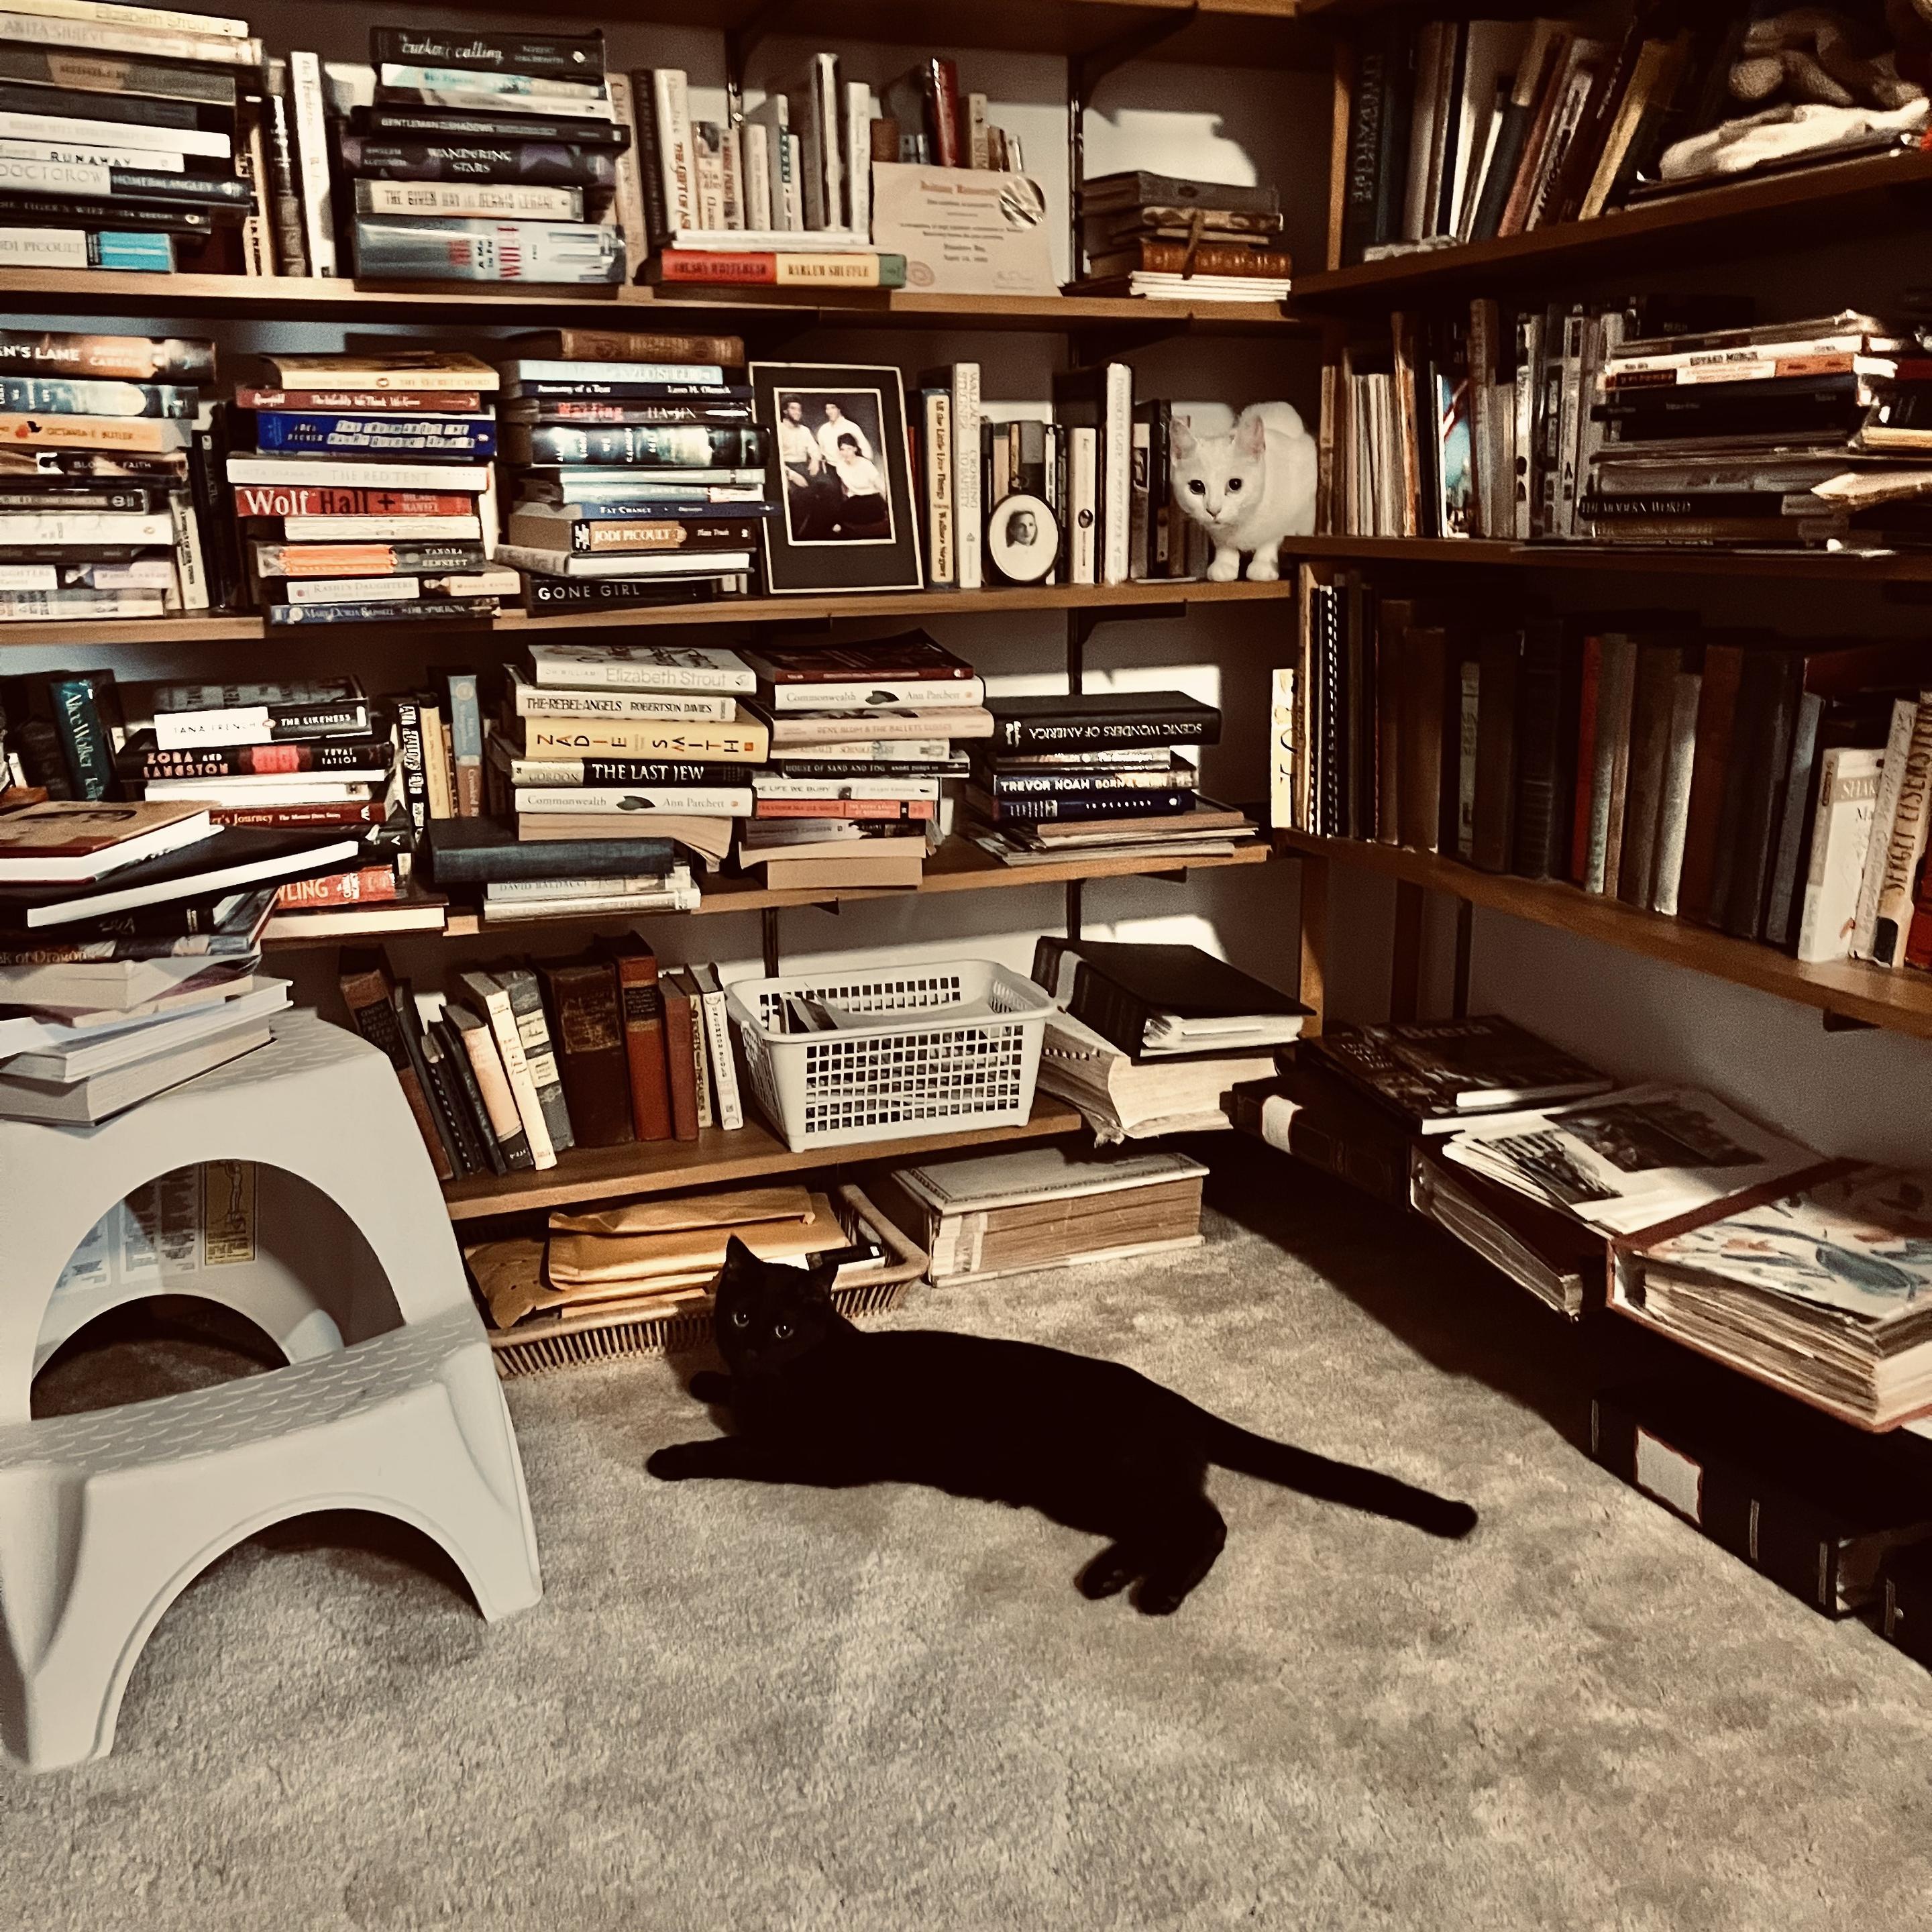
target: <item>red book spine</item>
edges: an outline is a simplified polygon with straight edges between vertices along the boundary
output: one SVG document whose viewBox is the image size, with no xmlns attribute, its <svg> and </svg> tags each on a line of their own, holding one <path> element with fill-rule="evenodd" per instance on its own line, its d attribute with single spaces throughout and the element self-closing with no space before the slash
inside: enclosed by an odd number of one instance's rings
<svg viewBox="0 0 1932 1932">
<path fill-rule="evenodd" d="M 617 953 L 616 964 L 624 1031 L 634 1130 L 638 1142 L 658 1142 L 672 1138 L 673 1120 L 665 1046 L 665 1018 L 657 961 L 650 949 L 638 941 Z"/>
<path fill-rule="evenodd" d="M 820 818 L 844 820 L 929 820 L 938 815 L 935 800 L 760 800 L 756 803 L 754 816 L 763 819 L 800 819 Z"/>
<path fill-rule="evenodd" d="M 370 866 L 338 874 L 287 882 L 278 889 L 275 903 L 278 910 L 298 910 L 319 907 L 352 904 L 395 899 L 398 896 L 397 874 L 391 866 Z"/>
<path fill-rule="evenodd" d="M 430 492 L 340 487 L 236 484 L 232 489 L 236 514 L 242 518 L 323 515 L 453 516 L 475 514 L 477 500 L 473 494 L 454 492 Z"/>
<path fill-rule="evenodd" d="M 961 100 L 956 67 L 952 61 L 934 56 L 924 62 L 922 73 L 929 134 L 932 142 L 932 159 L 939 166 L 962 166 L 959 132 Z"/>
<path fill-rule="evenodd" d="M 658 280 L 664 284 L 682 282 L 748 286 L 776 286 L 778 283 L 777 256 L 772 253 L 754 251 L 727 253 L 717 251 L 677 250 L 664 251 L 658 258 Z"/>
<path fill-rule="evenodd" d="M 383 823 L 387 815 L 387 804 L 381 800 L 291 806 L 211 806 L 209 818 L 214 824 L 278 827 L 329 827 Z"/>
<path fill-rule="evenodd" d="M 1601 640 L 1594 634 L 1586 637 L 1584 645 L 1580 694 L 1576 777 L 1569 876 L 1573 882 L 1581 884 L 1587 875 L 1598 692 L 1601 668 Z"/>
<path fill-rule="evenodd" d="M 260 410 L 374 412 L 408 412 L 431 414 L 476 413 L 483 407 L 482 395 L 478 392 L 332 391 L 298 391 L 246 388 L 238 390 L 234 400 L 238 406 Z"/>
</svg>

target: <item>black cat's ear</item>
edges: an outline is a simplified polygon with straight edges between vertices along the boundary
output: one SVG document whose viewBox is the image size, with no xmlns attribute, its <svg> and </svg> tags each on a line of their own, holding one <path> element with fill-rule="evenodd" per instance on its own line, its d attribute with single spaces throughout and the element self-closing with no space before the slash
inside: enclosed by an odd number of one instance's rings
<svg viewBox="0 0 1932 1932">
<path fill-rule="evenodd" d="M 728 1238 L 722 1270 L 723 1277 L 736 1280 L 759 1266 L 757 1256 L 742 1240 L 734 1234 Z"/>
<path fill-rule="evenodd" d="M 813 1292 L 820 1298 L 828 1300 L 838 1272 L 838 1263 L 835 1260 L 820 1260 L 806 1272 L 806 1278 Z"/>
</svg>

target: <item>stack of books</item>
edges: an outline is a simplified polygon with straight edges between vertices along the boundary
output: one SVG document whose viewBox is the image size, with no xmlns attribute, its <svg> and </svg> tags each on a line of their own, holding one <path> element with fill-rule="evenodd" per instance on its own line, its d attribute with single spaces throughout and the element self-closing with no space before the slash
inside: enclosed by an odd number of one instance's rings
<svg viewBox="0 0 1932 1932">
<path fill-rule="evenodd" d="M 1932 440 L 1932 359 L 1916 335 L 1868 315 L 1848 311 L 1796 322 L 1610 342 L 1602 356 L 1598 417 L 1603 436 L 1583 452 L 1587 464 L 1573 534 L 1604 542 L 1664 544 L 1808 545 L 1860 551 L 1924 548 L 1932 538 L 1932 485 L 1923 465 Z"/>
<path fill-rule="evenodd" d="M 1020 136 L 990 122 L 987 95 L 962 89 L 956 62 L 938 55 L 926 56 L 886 88 L 883 100 L 884 116 L 872 123 L 872 160 L 1010 172 L 1025 172 Z"/>
<path fill-rule="evenodd" d="M 1078 194 L 1087 272 L 1066 290 L 1069 294 L 1225 302 L 1281 302 L 1291 291 L 1292 259 L 1280 242 L 1283 224 L 1277 190 L 1270 187 L 1214 183 L 1171 177 L 1137 170 L 1084 182 Z"/>
<path fill-rule="evenodd" d="M 209 572 L 195 504 L 213 479 L 209 448 L 196 432 L 203 388 L 214 378 L 214 345 L 206 339 L 21 332 L 0 335 L 0 621 L 65 621 L 148 617 L 210 607 Z"/>
<path fill-rule="evenodd" d="M 1278 676 L 1276 728 L 1286 758 L 1273 808 L 1276 824 L 1326 836 L 1364 838 L 1456 857 L 1482 870 L 1570 882 L 1584 890 L 1778 946 L 1810 964 L 1853 957 L 1885 967 L 1932 967 L 1932 891 L 1925 883 L 1932 718 L 1919 644 L 1700 629 L 1684 614 L 1638 613 L 1604 619 L 1538 619 L 1477 633 L 1435 622 L 1437 613 L 1340 584 L 1312 586 L 1310 650 L 1294 674 Z"/>
<path fill-rule="evenodd" d="M 396 976 L 380 952 L 344 952 L 339 983 L 352 1024 L 390 1058 L 440 1179 L 549 1167 L 572 1147 L 612 1147 L 637 1141 L 694 1140 L 705 1128 L 739 1129 L 745 1120 L 726 1020 L 724 994 L 715 967 L 706 964 L 662 971 L 649 947 L 633 938 L 577 960 L 466 971 L 454 975 L 446 992 L 420 991 Z"/>
<path fill-rule="evenodd" d="M 193 800 L 154 800 L 122 804 L 46 801 L 0 812 L 0 1116 L 88 1125 L 268 1042 L 270 1016 L 287 1005 L 286 982 L 256 978 L 260 936 L 279 884 L 343 864 L 358 848 L 353 838 L 219 826 Z"/>
<path fill-rule="evenodd" d="M 992 1280 L 1050 1268 L 1173 1252 L 1198 1245 L 1205 1166 L 1184 1154 L 1162 1151 L 1097 1154 L 1049 1145 L 993 1154 L 956 1156 L 892 1170 L 876 1184 L 881 1204 L 930 1254 L 929 1278 L 936 1288 Z"/>
<path fill-rule="evenodd" d="M 261 151 L 254 108 L 263 59 L 262 46 L 242 20 L 107 2 L 83 8 L 25 0 L 0 16 L 0 117 L 8 141 L 8 176 L 0 208 L 0 267 L 153 272 L 268 272 L 266 226 L 259 218 L 254 190 Z"/>
<path fill-rule="evenodd" d="M 1064 940 L 1042 937 L 1036 942 L 1031 977 L 1054 994 L 1060 1009 L 1048 1019 L 1041 1051 L 1040 1086 L 1078 1106 L 1102 1143 L 1228 1127 L 1228 1094 L 1239 1084 L 1272 1077 L 1277 1051 L 1298 1038 L 1307 1008 L 1194 946 Z"/>
<path fill-rule="evenodd" d="M 965 802 L 978 844 L 1009 865 L 1040 864 L 1108 852 L 1177 859 L 1229 855 L 1256 836 L 1257 827 L 1244 813 L 1202 796 L 1185 750 L 1219 742 L 1220 712 L 1178 692 L 1114 692 L 991 698 L 992 735 L 974 749 Z"/>
<path fill-rule="evenodd" d="M 353 188 L 354 209 L 342 224 L 351 238 L 354 274 L 363 279 L 512 281 L 566 285 L 622 284 L 626 278 L 626 238 L 613 208 L 623 168 L 634 168 L 630 129 L 606 84 L 602 34 L 575 35 L 378 26 L 370 28 L 370 64 L 326 63 L 326 89 L 340 172 Z M 298 85 L 314 56 L 294 55 Z"/>
<path fill-rule="evenodd" d="M 918 885 L 927 855 L 944 830 L 942 782 L 965 768 L 961 745 L 982 742 L 992 724 L 981 678 L 922 631 L 852 645 L 768 642 L 741 654 L 758 681 L 751 708 L 769 730 L 771 764 L 752 777 L 755 806 L 740 832 L 737 857 L 741 868 L 760 871 L 769 888 Z"/>
<path fill-rule="evenodd" d="M 489 566 L 496 526 L 493 476 L 495 428 L 485 400 L 496 382 L 495 370 L 472 357 L 449 351 L 395 350 L 364 354 L 272 356 L 238 398 L 268 430 L 263 446 L 228 454 L 224 466 L 236 522 L 266 618 L 273 626 L 488 617 L 515 580 Z M 404 398 L 412 407 L 392 411 L 385 398 Z M 472 406 L 452 412 L 436 406 L 447 401 Z"/>
<path fill-rule="evenodd" d="M 507 669 L 505 699 L 484 760 L 485 800 L 492 818 L 531 852 L 500 884 L 522 890 L 489 895 L 492 917 L 536 916 L 539 896 L 545 913 L 692 908 L 698 902 L 690 868 L 716 868 L 729 854 L 735 831 L 753 812 L 752 774 L 768 753 L 767 728 L 740 712 L 740 699 L 756 687 L 755 674 L 731 651 L 692 646 L 535 645 Z M 658 856 L 626 872 L 584 860 L 586 848 L 632 845 L 641 838 Z M 452 882 L 444 854 L 454 850 L 446 838 L 435 844 L 439 884 Z M 476 835 L 486 848 L 500 835 L 487 830 Z"/>
<path fill-rule="evenodd" d="M 862 82 L 842 81 L 835 55 L 812 56 L 803 77 L 787 88 L 772 90 L 736 125 L 692 119 L 686 73 L 668 68 L 639 71 L 632 79 L 640 124 L 644 200 L 651 242 L 649 279 L 662 284 L 895 288 L 905 286 L 905 256 L 874 250 L 871 238 L 872 93 Z"/>
<path fill-rule="evenodd" d="M 1520 234 L 1556 222 L 1589 219 L 1622 204 L 1655 164 L 1677 126 L 1708 126 L 1725 106 L 1724 81 L 1736 48 L 1714 14 L 1707 25 L 1678 29 L 1668 10 L 1639 8 L 1619 39 L 1598 39 L 1570 20 L 1430 20 L 1393 15 L 1366 27 L 1358 42 L 1348 122 L 1342 256 L 1343 266 L 1414 250 Z"/>
<path fill-rule="evenodd" d="M 771 503 L 765 475 L 764 433 L 753 422 L 750 389 L 726 378 L 742 373 L 744 347 L 740 339 L 566 329 L 513 340 L 516 356 L 503 363 L 503 450 L 516 489 L 499 559 L 524 572 L 526 605 L 531 615 L 597 606 L 687 601 L 745 592 Z"/>
<path fill-rule="evenodd" d="M 514 572 L 490 565 L 484 518 L 488 466 L 496 454 L 494 368 L 460 353 L 421 350 L 376 351 L 356 355 L 268 355 L 236 395 L 238 423 L 252 426 L 254 455 L 238 453 L 230 460 L 237 502 L 248 532 L 247 566 L 257 602 L 271 625 L 474 620 L 493 616 L 520 584 Z M 337 466 L 388 464 L 428 470 L 430 465 L 460 466 L 464 488 L 428 490 L 400 517 L 366 511 L 365 498 L 391 492 L 356 487 Z M 290 541 L 287 524 L 316 520 L 345 526 L 335 541 Z M 272 506 L 300 500 L 313 491 L 324 508 L 321 519 L 284 515 L 277 532 Z M 477 532 L 440 541 L 436 531 L 475 520 Z M 395 534 L 399 522 L 432 535 Z M 346 514 L 333 513 L 336 497 L 348 500 Z M 249 514 L 265 498 L 270 514 Z"/>
</svg>

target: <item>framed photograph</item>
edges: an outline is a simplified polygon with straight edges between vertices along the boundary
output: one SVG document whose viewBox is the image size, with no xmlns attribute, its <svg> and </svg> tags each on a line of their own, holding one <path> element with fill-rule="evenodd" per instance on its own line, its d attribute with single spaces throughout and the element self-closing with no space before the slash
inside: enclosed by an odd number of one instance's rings
<svg viewBox="0 0 1932 1932">
<path fill-rule="evenodd" d="M 1059 554 L 1060 531 L 1052 508 L 1039 496 L 1016 492 L 1004 498 L 993 509 L 988 518 L 987 532 L 988 554 L 997 572 L 1008 581 L 1021 584 L 1042 583 L 1051 575 Z"/>
<path fill-rule="evenodd" d="M 748 370 L 757 419 L 766 432 L 769 478 L 777 513 L 764 523 L 766 587 L 775 595 L 921 590 L 923 578 L 904 409 L 902 373 L 896 367 L 752 363 Z"/>
</svg>

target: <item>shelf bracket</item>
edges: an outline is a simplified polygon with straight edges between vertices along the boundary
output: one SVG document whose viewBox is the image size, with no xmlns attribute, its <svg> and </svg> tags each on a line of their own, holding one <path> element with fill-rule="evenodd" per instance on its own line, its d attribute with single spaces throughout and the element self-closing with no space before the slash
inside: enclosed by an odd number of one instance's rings
<svg viewBox="0 0 1932 1932">
<path fill-rule="evenodd" d="M 790 9 L 791 0 L 766 0 L 738 25 L 725 33 L 726 81 L 728 122 L 734 126 L 742 124 L 744 117 L 743 94 L 744 80 L 750 57 L 766 36 L 775 28 Z"/>
<path fill-rule="evenodd" d="M 1101 82 L 1119 67 L 1144 55 L 1193 24 L 1199 11 L 1196 4 L 1181 11 L 1158 16 L 1084 53 L 1070 56 L 1067 65 L 1070 252 L 1068 266 L 1069 279 L 1078 279 L 1082 271 L 1083 254 L 1078 189 L 1084 178 L 1084 116 Z"/>
<path fill-rule="evenodd" d="M 1862 1020 L 1826 1009 L 1821 1015 L 1824 1031 L 1832 1033 L 1876 1030 L 1876 1024 Z"/>
<path fill-rule="evenodd" d="M 779 914 L 777 908 L 767 907 L 760 912 L 760 923 L 763 961 L 766 976 L 777 976 L 781 971 Z"/>
</svg>

